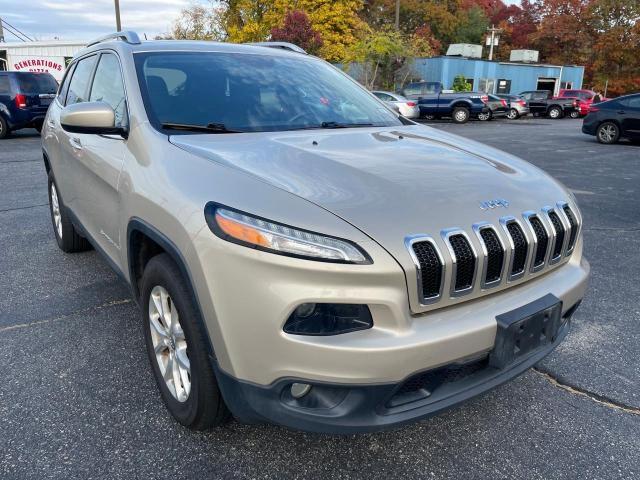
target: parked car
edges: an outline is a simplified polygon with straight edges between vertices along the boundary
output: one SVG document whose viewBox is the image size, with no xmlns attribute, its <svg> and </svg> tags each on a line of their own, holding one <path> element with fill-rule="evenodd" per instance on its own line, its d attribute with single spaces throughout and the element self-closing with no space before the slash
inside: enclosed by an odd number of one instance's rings
<svg viewBox="0 0 640 480">
<path fill-rule="evenodd" d="M 47 73 L 15 72 L 0 71 L 0 139 L 5 138 L 11 131 L 26 128 L 35 128 L 40 131 L 47 110 L 56 93 L 58 84 L 51 74 Z"/>
<path fill-rule="evenodd" d="M 372 93 L 391 107 L 400 114 L 407 118 L 414 119 L 420 117 L 420 111 L 416 102 L 407 99 L 400 94 L 384 91 L 373 91 Z"/>
<path fill-rule="evenodd" d="M 516 119 L 520 118 L 529 114 L 530 112 L 527 101 L 521 97 L 517 95 L 507 94 L 497 94 L 496 96 L 507 101 L 509 109 L 506 116 L 510 119 Z"/>
<path fill-rule="evenodd" d="M 73 59 L 47 115 L 42 134 L 54 239 L 64 252 L 79 251 L 93 245 L 128 284 L 139 306 L 147 354 L 161 395 L 169 411 L 182 425 L 199 430 L 222 424 L 230 415 L 247 422 L 271 422 L 309 431 L 351 433 L 384 429 L 427 417 L 505 382 L 541 361 L 563 340 L 587 286 L 590 265 L 582 258 L 582 216 L 571 193 L 539 168 L 485 145 L 410 121 L 384 107 L 340 69 L 293 48 L 183 41 L 142 41 L 132 32 L 120 32 L 92 42 Z"/>
<path fill-rule="evenodd" d="M 571 116 L 571 113 L 578 110 L 578 102 L 576 98 L 561 98 L 553 97 L 552 92 L 545 90 L 538 90 L 534 91 L 528 91 L 522 92 L 518 95 L 526 100 L 529 106 L 530 112 L 536 116 L 540 115 L 547 116 L 553 119 L 559 119 L 565 116 Z"/>
<path fill-rule="evenodd" d="M 595 135 L 599 142 L 605 144 L 612 144 L 617 142 L 621 138 L 627 138 L 634 141 L 640 139 L 640 93 L 621 97 L 603 102 L 591 105 L 588 114 L 583 121 L 582 132 L 589 135 Z"/>
<path fill-rule="evenodd" d="M 508 105 L 506 100 L 499 97 L 495 95 L 489 94 L 487 95 L 488 99 L 486 104 L 489 108 L 489 112 L 478 114 L 478 120 L 482 121 L 486 121 L 490 120 L 494 118 L 505 117 L 509 110 Z"/>
<path fill-rule="evenodd" d="M 583 89 L 561 89 L 559 92 L 558 98 L 575 98 L 578 102 L 578 110 L 571 112 L 570 116 L 573 118 L 583 117 L 588 114 L 590 105 L 592 104 L 596 95 L 595 91 Z M 606 101 L 603 97 L 600 101 Z"/>
<path fill-rule="evenodd" d="M 433 118 L 450 117 L 456 123 L 466 123 L 470 118 L 475 117 L 477 118 L 479 114 L 486 114 L 491 112 L 486 104 L 488 100 L 487 94 L 474 92 L 445 93 L 443 86 L 440 82 L 418 82 L 408 84 L 401 92 L 407 98 L 417 101 L 420 111 L 420 116 L 429 119 Z"/>
</svg>

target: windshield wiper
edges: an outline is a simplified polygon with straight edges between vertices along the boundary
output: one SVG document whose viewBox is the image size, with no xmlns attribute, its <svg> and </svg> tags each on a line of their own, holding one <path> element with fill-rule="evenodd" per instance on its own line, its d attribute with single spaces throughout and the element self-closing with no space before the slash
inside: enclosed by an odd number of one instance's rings
<svg viewBox="0 0 640 480">
<path fill-rule="evenodd" d="M 187 124 L 171 123 L 164 123 L 160 126 L 165 129 L 206 132 L 209 133 L 242 133 L 241 131 L 228 129 L 224 124 L 220 123 L 210 123 L 206 125 Z"/>
<path fill-rule="evenodd" d="M 359 127 L 374 126 L 374 123 L 341 123 L 333 121 L 326 121 L 321 123 L 321 128 L 340 128 Z"/>
</svg>

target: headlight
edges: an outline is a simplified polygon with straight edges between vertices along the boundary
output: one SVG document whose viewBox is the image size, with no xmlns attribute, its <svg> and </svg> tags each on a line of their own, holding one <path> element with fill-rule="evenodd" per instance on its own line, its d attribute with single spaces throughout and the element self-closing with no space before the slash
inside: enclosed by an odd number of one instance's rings
<svg viewBox="0 0 640 480">
<path fill-rule="evenodd" d="M 371 258 L 359 247 L 350 241 L 302 230 L 254 216 L 210 202 L 205 208 L 205 218 L 211 230 L 219 237 L 232 242 L 246 246 L 279 254 L 320 261 L 357 264 L 372 264 Z"/>
</svg>

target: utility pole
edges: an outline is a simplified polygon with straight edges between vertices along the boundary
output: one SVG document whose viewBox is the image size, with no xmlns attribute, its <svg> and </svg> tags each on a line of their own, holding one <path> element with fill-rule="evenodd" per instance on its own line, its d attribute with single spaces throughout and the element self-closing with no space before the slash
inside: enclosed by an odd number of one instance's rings
<svg viewBox="0 0 640 480">
<path fill-rule="evenodd" d="M 115 6 L 116 24 L 116 28 L 118 32 L 121 31 L 121 27 L 120 10 L 119 0 L 114 0 Z"/>
<path fill-rule="evenodd" d="M 0 42 L 4 42 L 5 41 L 4 37 L 3 26 L 2 18 L 0 16 Z"/>
<path fill-rule="evenodd" d="M 494 45 L 496 38 L 496 34 L 501 32 L 503 30 L 499 28 L 497 28 L 493 25 L 492 24 L 491 28 L 487 28 L 487 31 L 490 32 L 490 49 L 489 56 L 488 60 L 493 60 L 493 55 Z"/>
<path fill-rule="evenodd" d="M 398 30 L 399 30 L 400 24 L 400 0 L 396 0 L 395 11 L 395 29 Z"/>
</svg>

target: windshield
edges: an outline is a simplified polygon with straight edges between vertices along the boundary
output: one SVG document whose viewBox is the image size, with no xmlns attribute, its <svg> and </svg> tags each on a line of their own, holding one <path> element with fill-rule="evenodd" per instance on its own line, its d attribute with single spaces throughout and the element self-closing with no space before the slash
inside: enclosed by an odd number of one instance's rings
<svg viewBox="0 0 640 480">
<path fill-rule="evenodd" d="M 152 52 L 135 54 L 136 67 L 146 109 L 152 123 L 158 128 L 167 128 L 214 125 L 219 132 L 223 126 L 227 131 L 268 131 L 357 126 L 393 126 L 402 124 L 396 116 L 345 75 L 318 59 L 300 55 L 290 56 L 209 52 Z"/>
<path fill-rule="evenodd" d="M 20 93 L 27 94 L 55 94 L 58 87 L 56 80 L 50 74 L 40 73 L 30 73 L 28 74 L 22 74 L 18 75 L 19 89 Z"/>
</svg>

